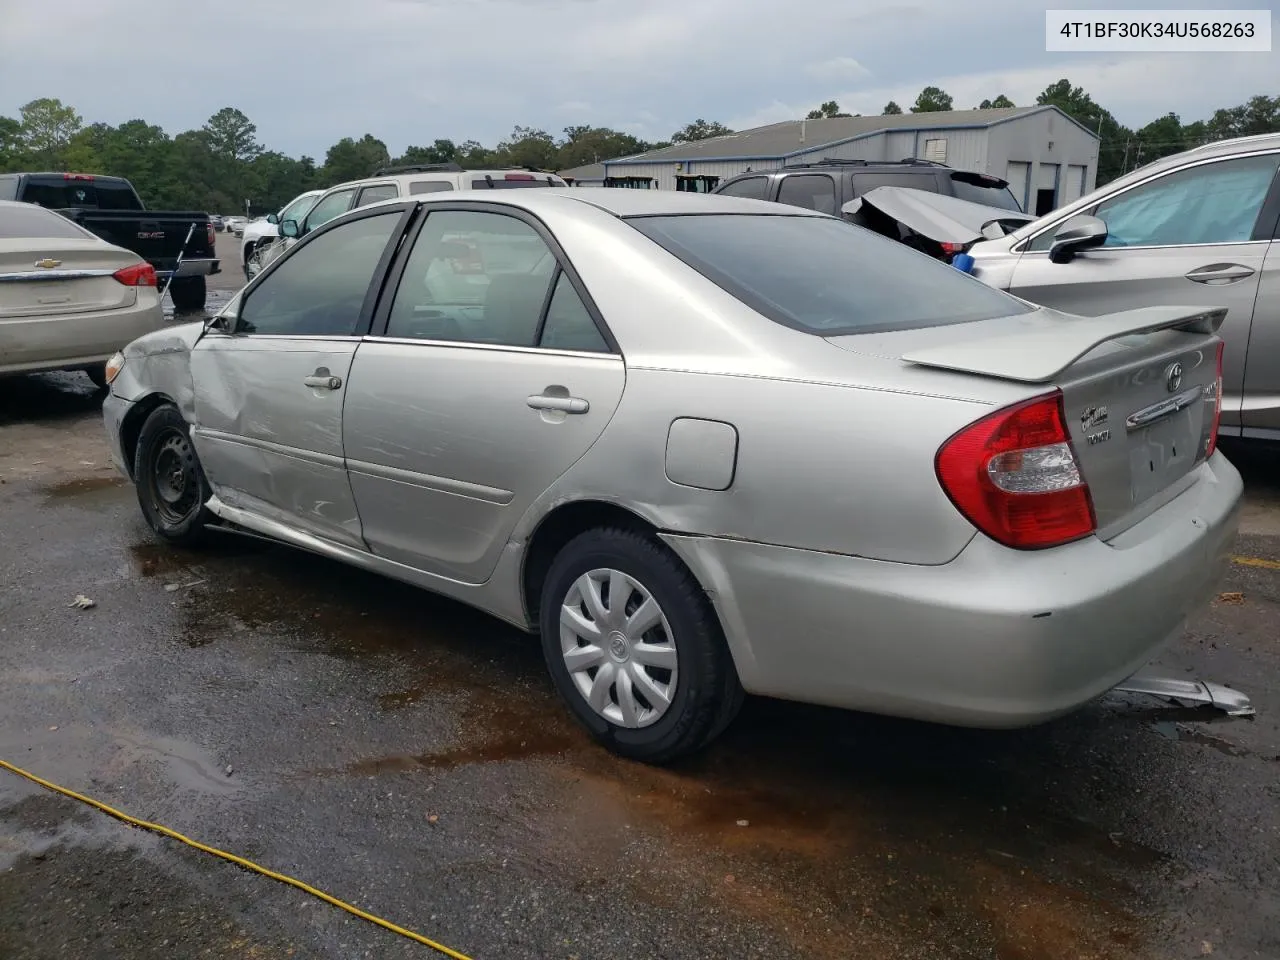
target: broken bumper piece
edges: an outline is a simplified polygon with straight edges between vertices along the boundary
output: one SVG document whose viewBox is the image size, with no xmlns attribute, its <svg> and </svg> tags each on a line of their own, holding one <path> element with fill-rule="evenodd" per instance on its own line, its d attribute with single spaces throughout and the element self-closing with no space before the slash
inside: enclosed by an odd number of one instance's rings
<svg viewBox="0 0 1280 960">
<path fill-rule="evenodd" d="M 1190 705 L 1207 706 L 1220 710 L 1233 717 L 1247 717 L 1255 715 L 1255 710 L 1246 694 L 1228 687 L 1203 681 L 1193 681 L 1171 678 L 1141 671 L 1113 689 L 1120 692 L 1152 695 Z"/>
</svg>

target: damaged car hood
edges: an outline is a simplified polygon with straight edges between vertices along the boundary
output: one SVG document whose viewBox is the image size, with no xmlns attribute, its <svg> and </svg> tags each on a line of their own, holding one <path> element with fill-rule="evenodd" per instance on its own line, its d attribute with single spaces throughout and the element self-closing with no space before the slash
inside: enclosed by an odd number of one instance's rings
<svg viewBox="0 0 1280 960">
<path fill-rule="evenodd" d="M 980 239 L 995 239 L 1034 220 L 1032 216 L 1001 208 L 975 203 L 950 196 L 904 187 L 882 186 L 869 191 L 859 199 L 845 205 L 842 212 L 853 215 L 865 204 L 892 218 L 915 232 L 939 243 L 968 244 Z"/>
</svg>

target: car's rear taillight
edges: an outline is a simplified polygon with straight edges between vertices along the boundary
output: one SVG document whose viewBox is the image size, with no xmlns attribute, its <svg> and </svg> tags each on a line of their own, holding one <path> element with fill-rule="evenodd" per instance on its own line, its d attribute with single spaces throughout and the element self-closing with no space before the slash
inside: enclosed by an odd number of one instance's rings
<svg viewBox="0 0 1280 960">
<path fill-rule="evenodd" d="M 532 174 L 518 173 L 507 173 L 504 177 L 505 180 L 512 181 L 532 181 L 536 178 Z"/>
<path fill-rule="evenodd" d="M 944 255 L 944 259 L 950 262 L 953 257 L 957 254 L 964 252 L 965 248 L 964 244 L 948 242 L 941 242 L 940 245 Z"/>
<path fill-rule="evenodd" d="M 1092 500 L 1067 433 L 1060 390 L 998 411 L 959 431 L 944 444 L 936 456 L 936 470 L 941 486 L 962 514 L 987 536 L 1007 546 L 1023 549 L 1051 547 L 1087 536 L 1097 528 Z"/>
<path fill-rule="evenodd" d="M 115 280 L 124 285 L 136 287 L 142 286 L 157 287 L 157 276 L 153 266 L 145 262 L 118 270 L 112 275 Z"/>
<path fill-rule="evenodd" d="M 1223 365 L 1224 343 L 1220 341 L 1217 346 L 1216 369 L 1215 381 L 1212 387 L 1205 389 L 1205 402 L 1213 404 L 1211 427 L 1206 446 L 1205 458 L 1211 457 L 1215 451 L 1218 439 L 1221 417 L 1223 385 Z"/>
</svg>

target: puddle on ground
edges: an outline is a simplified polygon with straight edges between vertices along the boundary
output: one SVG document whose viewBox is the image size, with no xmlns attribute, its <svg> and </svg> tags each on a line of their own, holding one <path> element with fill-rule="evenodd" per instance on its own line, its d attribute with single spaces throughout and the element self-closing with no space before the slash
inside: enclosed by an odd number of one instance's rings
<svg viewBox="0 0 1280 960">
<path fill-rule="evenodd" d="M 114 492 L 126 486 L 123 478 L 114 473 L 109 475 L 73 478 L 44 487 L 43 492 L 47 500 L 54 501 L 69 500 L 88 497 L 108 491 Z"/>
<path fill-rule="evenodd" d="M 1175 741 L 1193 743 L 1208 747 L 1218 752 L 1231 757 L 1242 757 L 1252 755 L 1250 751 L 1227 740 L 1204 733 L 1177 722 L 1165 720 L 1151 723 L 1150 728 L 1163 737 Z"/>
</svg>

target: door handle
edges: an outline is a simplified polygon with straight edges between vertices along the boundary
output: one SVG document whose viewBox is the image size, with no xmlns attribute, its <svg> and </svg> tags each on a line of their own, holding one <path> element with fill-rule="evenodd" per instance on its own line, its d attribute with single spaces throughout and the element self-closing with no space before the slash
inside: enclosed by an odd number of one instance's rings
<svg viewBox="0 0 1280 960">
<path fill-rule="evenodd" d="M 583 414 L 589 411 L 589 404 L 587 400 L 582 398 L 541 394 L 527 397 L 527 405 L 531 408 L 537 410 L 546 410 L 563 412 L 567 414 Z"/>
<path fill-rule="evenodd" d="M 339 389 L 342 384 L 341 378 L 331 375 L 328 367 L 320 367 L 310 376 L 305 377 L 303 381 L 304 385 L 313 388 L 333 390 Z"/>
<path fill-rule="evenodd" d="M 1186 274 L 1185 278 L 1198 283 L 1219 285 L 1238 281 L 1251 276 L 1255 273 L 1254 269 L 1239 264 L 1219 263 L 1198 268 Z"/>
</svg>

